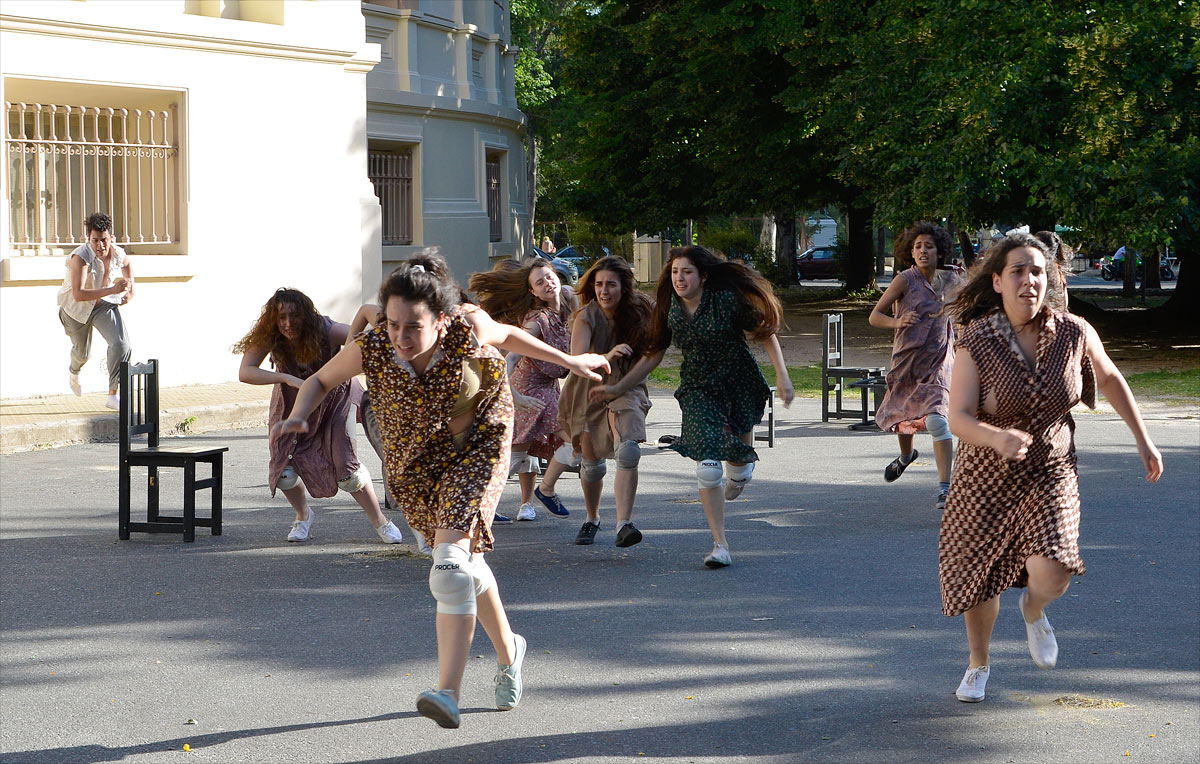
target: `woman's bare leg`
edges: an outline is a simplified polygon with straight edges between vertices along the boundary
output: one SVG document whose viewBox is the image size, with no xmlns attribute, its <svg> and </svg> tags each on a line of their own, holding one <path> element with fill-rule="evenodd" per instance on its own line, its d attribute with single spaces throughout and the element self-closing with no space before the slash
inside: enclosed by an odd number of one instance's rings
<svg viewBox="0 0 1200 764">
<path fill-rule="evenodd" d="M 587 521 L 592 523 L 599 524 L 599 507 L 603 486 L 603 481 L 586 481 L 581 478 L 581 487 L 584 498 Z M 593 460 L 596 458 L 592 441 L 589 433 L 585 432 L 580 437 L 580 448 L 583 459 Z"/>
<path fill-rule="evenodd" d="M 989 665 L 989 659 L 990 641 L 999 610 L 999 596 L 978 604 L 966 611 L 964 615 L 967 635 L 970 651 L 969 668 L 975 668 Z"/>
<path fill-rule="evenodd" d="M 461 683 L 469 657 L 476 621 L 476 615 L 463 615 L 444 613 L 436 613 L 436 629 L 438 649 L 439 682 L 438 689 L 450 693 L 457 703 L 460 696 Z M 451 543 L 462 547 L 469 552 L 469 540 L 466 534 L 458 531 L 440 528 L 435 530 L 434 544 Z"/>
<path fill-rule="evenodd" d="M 363 509 L 367 515 L 373 526 L 377 529 L 386 523 L 387 519 L 384 515 L 381 510 L 372 484 L 368 483 L 361 489 L 351 494 L 354 499 Z"/>
<path fill-rule="evenodd" d="M 939 482 L 948 483 L 951 479 L 951 474 L 954 455 L 953 438 L 948 438 L 943 440 L 933 441 L 933 448 L 938 474 Z"/>
<path fill-rule="evenodd" d="M 1044 608 L 1062 596 L 1069 586 L 1071 573 L 1060 563 L 1047 557 L 1035 555 L 1026 559 L 1026 568 L 1028 572 L 1028 587 L 1024 605 L 1023 615 L 1027 623 L 1033 623 L 1042 617 Z"/>
<path fill-rule="evenodd" d="M 310 516 L 307 504 L 307 497 L 306 488 L 302 480 L 290 489 L 280 489 L 287 499 L 295 512 L 297 520 L 302 521 L 308 520 Z"/>
</svg>

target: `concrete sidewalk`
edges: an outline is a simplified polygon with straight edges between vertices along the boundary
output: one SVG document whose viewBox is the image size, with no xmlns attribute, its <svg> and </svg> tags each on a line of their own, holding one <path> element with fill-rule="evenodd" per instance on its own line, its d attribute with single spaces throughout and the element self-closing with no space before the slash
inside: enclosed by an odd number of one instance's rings
<svg viewBox="0 0 1200 764">
<path fill-rule="evenodd" d="M 62 395 L 0 400 L 0 453 L 6 454 L 91 441 L 117 440 L 118 435 L 117 412 L 105 407 L 106 393 L 90 393 L 82 396 Z M 266 423 L 271 387 L 232 382 L 218 385 L 195 385 L 160 388 L 160 421 L 164 434 L 199 433 L 222 429 L 258 426 Z"/>
</svg>

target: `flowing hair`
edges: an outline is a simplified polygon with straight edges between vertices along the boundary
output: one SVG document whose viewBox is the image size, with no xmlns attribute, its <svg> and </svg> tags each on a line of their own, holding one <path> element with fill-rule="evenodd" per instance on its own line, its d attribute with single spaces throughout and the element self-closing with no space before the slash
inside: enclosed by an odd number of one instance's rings
<svg viewBox="0 0 1200 764">
<path fill-rule="evenodd" d="M 510 259 L 499 262 L 491 271 L 475 273 L 469 278 L 469 289 L 477 296 L 480 306 L 493 318 L 502 323 L 518 327 L 523 326 L 526 315 L 530 312 L 544 307 L 544 302 L 530 292 L 529 277 L 535 268 L 544 268 L 554 273 L 552 263 L 540 258 L 530 257 L 518 262 Z"/>
<path fill-rule="evenodd" d="M 1068 265 L 1074 258 L 1074 250 L 1062 240 L 1058 234 L 1050 231 L 1039 231 L 1033 235 L 1047 247 L 1047 285 L 1046 304 L 1056 311 L 1065 312 L 1068 308 L 1068 302 L 1066 282 L 1066 276 Z"/>
<path fill-rule="evenodd" d="M 986 256 L 971 269 L 967 283 L 954 301 L 945 308 L 961 324 L 965 324 L 976 318 L 982 317 L 1003 309 L 1002 297 L 993 288 L 993 275 L 1000 275 L 1006 266 L 1008 253 L 1015 249 L 1027 247 L 1037 250 L 1045 256 L 1049 269 L 1050 254 L 1046 245 L 1039 239 L 1028 234 L 1011 234 L 993 242 L 986 251 Z M 1050 299 L 1048 292 L 1046 305 Z"/>
<path fill-rule="evenodd" d="M 424 303 L 434 317 L 451 313 L 460 303 L 467 302 L 466 297 L 454 279 L 445 260 L 437 247 L 428 247 L 418 254 L 402 262 L 382 282 L 378 296 L 380 308 L 385 311 L 390 298 L 397 297 L 407 301 Z"/>
<path fill-rule="evenodd" d="M 655 304 L 651 318 L 650 329 L 651 338 L 647 353 L 664 351 L 671 344 L 671 334 L 667 320 L 674 293 L 671 275 L 671 264 L 678 258 L 686 258 L 695 266 L 701 277 L 704 289 L 722 289 L 732 291 L 749 304 L 756 316 L 756 328 L 748 332 L 755 341 L 763 341 L 779 331 L 783 323 L 782 307 L 769 281 L 758 273 L 739 262 L 725 260 L 700 245 L 670 248 L 666 263 L 657 283 Z"/>
<path fill-rule="evenodd" d="M 949 232 L 944 228 L 934 223 L 926 221 L 918 221 L 895 239 L 893 250 L 894 272 L 897 273 L 913 265 L 912 248 L 917 238 L 922 235 L 928 235 L 933 239 L 938 255 L 938 266 L 945 265 L 953 250 L 954 242 Z"/>
<path fill-rule="evenodd" d="M 298 290 L 290 288 L 279 288 L 266 303 L 250 331 L 231 348 L 233 353 L 242 354 L 253 349 L 266 351 L 270 354 L 273 365 L 277 368 L 304 367 L 312 364 L 322 357 L 328 346 L 328 338 L 322 328 L 322 318 L 309 297 Z M 300 335 L 294 343 L 286 338 L 278 328 L 280 308 L 284 305 L 293 305 L 301 318 Z"/>
<path fill-rule="evenodd" d="M 576 286 L 576 291 L 583 307 L 595 300 L 595 281 L 597 272 L 606 271 L 616 274 L 621 288 L 621 296 L 615 310 L 615 338 L 618 343 L 628 344 L 633 350 L 635 359 L 647 352 L 650 344 L 649 326 L 655 302 L 636 289 L 633 269 L 625 259 L 617 256 L 606 256 L 595 262 L 580 278 Z"/>
</svg>

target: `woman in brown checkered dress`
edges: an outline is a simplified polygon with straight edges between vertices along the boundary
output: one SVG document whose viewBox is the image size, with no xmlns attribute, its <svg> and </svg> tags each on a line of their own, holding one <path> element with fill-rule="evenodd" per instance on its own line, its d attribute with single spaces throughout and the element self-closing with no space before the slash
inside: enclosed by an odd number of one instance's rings
<svg viewBox="0 0 1200 764">
<path fill-rule="evenodd" d="M 982 701 L 989 672 L 989 645 L 1002 591 L 1014 586 L 1025 588 L 1018 601 L 1032 657 L 1040 668 L 1054 667 L 1058 643 L 1042 609 L 1065 593 L 1071 576 L 1085 573 L 1078 542 L 1080 510 L 1071 409 L 1082 400 L 1092 406 L 1098 386 L 1133 433 L 1150 483 L 1162 475 L 1162 459 L 1147 432 L 1129 388 L 1106 353 L 1094 329 L 1082 319 L 1047 306 L 1047 248 L 1035 237 L 1015 234 L 990 247 L 987 258 L 950 309 L 965 326 L 959 338 L 951 388 L 950 427 L 961 440 L 939 540 L 939 574 L 945 615 L 964 614 L 970 651 L 969 667 L 955 695 L 965 702 Z"/>
<path fill-rule="evenodd" d="M 429 584 L 437 604 L 439 689 L 420 694 L 416 709 L 445 728 L 459 727 L 459 690 L 478 616 L 497 652 L 496 706 L 503 711 L 516 707 L 522 692 L 520 671 L 527 643 L 511 630 L 493 576 L 482 554 L 492 548 L 491 522 L 507 475 L 514 409 L 499 348 L 554 363 L 584 377 L 599 378 L 592 368 L 609 369 L 605 358 L 596 355 L 568 356 L 517 328 L 497 323 L 477 307 L 460 303 L 462 294 L 439 254 L 426 252 L 401 264 L 381 285 L 379 305 L 384 306 L 385 324 L 358 336 L 301 386 L 291 417 L 276 426 L 280 432 L 304 432 L 307 415 L 330 389 L 358 374 L 365 373 L 384 448 L 388 485 L 412 528 L 432 541 L 434 549 Z"/>
</svg>

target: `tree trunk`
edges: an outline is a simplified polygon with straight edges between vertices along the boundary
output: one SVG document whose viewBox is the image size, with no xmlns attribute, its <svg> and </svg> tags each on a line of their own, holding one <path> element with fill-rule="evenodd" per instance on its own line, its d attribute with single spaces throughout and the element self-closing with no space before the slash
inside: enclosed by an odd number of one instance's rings
<svg viewBox="0 0 1200 764">
<path fill-rule="evenodd" d="M 875 274 L 877 279 L 885 274 L 885 259 L 887 254 L 885 250 L 886 234 L 886 227 L 880 226 L 876 228 L 875 235 L 876 255 Z"/>
<path fill-rule="evenodd" d="M 975 258 L 973 246 L 967 233 L 963 230 L 959 228 L 958 235 L 959 245 L 961 249 L 963 258 L 963 263 L 964 267 L 969 268 L 973 265 Z"/>
<path fill-rule="evenodd" d="M 536 136 L 534 123 L 534 119 L 530 116 L 526 136 L 528 199 L 530 218 L 530 239 L 539 242 L 536 232 L 536 214 L 538 163 Z M 522 257 L 532 252 L 522 247 L 518 250 Z"/>
<path fill-rule="evenodd" d="M 1131 248 L 1126 246 L 1125 258 L 1122 264 L 1123 282 L 1121 294 L 1126 297 L 1133 297 L 1136 293 L 1136 280 L 1137 268 L 1136 263 L 1137 257 Z"/>
<path fill-rule="evenodd" d="M 768 253 L 774 258 L 776 251 L 776 224 L 773 216 L 767 212 L 762 215 L 762 227 L 759 238 L 759 245 L 761 250 Z"/>
<path fill-rule="evenodd" d="M 774 212 L 776 239 L 775 251 L 776 255 L 776 262 L 784 284 L 793 285 L 798 283 L 796 267 L 796 220 L 794 214 L 790 212 Z"/>
<path fill-rule="evenodd" d="M 875 209 L 873 205 L 858 207 L 847 205 L 846 210 L 848 252 L 844 264 L 846 291 L 852 292 L 877 288 L 871 239 L 871 225 Z"/>
<path fill-rule="evenodd" d="M 1143 291 L 1153 289 L 1157 290 L 1161 288 L 1161 283 L 1159 274 L 1160 264 L 1160 253 L 1156 251 L 1147 255 L 1144 260 L 1145 266 L 1145 272 L 1143 275 Z"/>
</svg>

